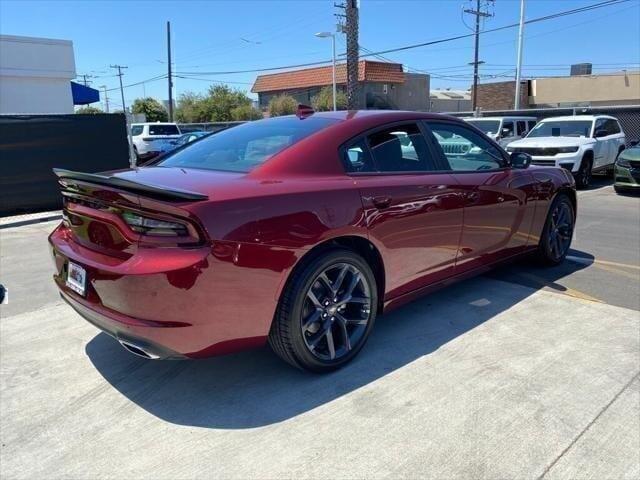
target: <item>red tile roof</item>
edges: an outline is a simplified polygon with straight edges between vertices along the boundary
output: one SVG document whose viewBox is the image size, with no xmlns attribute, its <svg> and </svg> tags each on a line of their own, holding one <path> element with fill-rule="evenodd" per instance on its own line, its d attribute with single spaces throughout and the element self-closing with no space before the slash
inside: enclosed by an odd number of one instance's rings
<svg viewBox="0 0 640 480">
<path fill-rule="evenodd" d="M 329 85 L 332 85 L 332 66 L 319 67 L 258 76 L 251 90 L 255 93 L 288 90 Z M 366 60 L 360 60 L 358 66 L 358 81 L 389 83 L 403 83 L 405 79 L 401 64 L 385 62 L 377 62 Z M 336 84 L 346 84 L 346 63 L 336 65 Z"/>
</svg>

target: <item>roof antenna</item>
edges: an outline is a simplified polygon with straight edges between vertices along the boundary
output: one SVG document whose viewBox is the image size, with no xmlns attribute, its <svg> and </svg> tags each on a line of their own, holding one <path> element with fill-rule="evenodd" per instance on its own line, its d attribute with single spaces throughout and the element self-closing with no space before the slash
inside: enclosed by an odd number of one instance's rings
<svg viewBox="0 0 640 480">
<path fill-rule="evenodd" d="M 297 108 L 296 115 L 298 118 L 303 119 L 314 114 L 315 112 L 313 108 L 307 105 L 302 104 L 298 104 Z"/>
</svg>

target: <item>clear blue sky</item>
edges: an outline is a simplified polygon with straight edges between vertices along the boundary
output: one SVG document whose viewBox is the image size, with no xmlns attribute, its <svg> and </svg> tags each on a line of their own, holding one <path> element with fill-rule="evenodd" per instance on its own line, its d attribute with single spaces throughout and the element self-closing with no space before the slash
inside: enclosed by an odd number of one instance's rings
<svg viewBox="0 0 640 480">
<path fill-rule="evenodd" d="M 30 1 L 0 0 L 0 33 L 7 34 L 67 39 L 74 43 L 77 72 L 100 76 L 92 79 L 92 86 L 118 87 L 109 64 L 128 65 L 124 79 L 125 86 L 166 73 L 165 21 L 171 21 L 175 72 L 214 72 L 252 69 L 327 60 L 331 57 L 331 40 L 314 38 L 314 32 L 335 29 L 334 0 L 244 1 Z M 632 0 L 622 4 L 526 26 L 523 74 L 530 76 L 567 74 L 570 63 L 593 62 L 597 73 L 639 68 L 640 64 L 640 0 Z M 376 51 L 466 33 L 473 20 L 460 12 L 469 5 L 469 0 L 362 0 L 360 15 L 360 46 Z M 471 82 L 469 62 L 473 60 L 473 38 L 385 55 L 390 59 L 433 74 L 432 88 L 468 88 Z M 486 62 L 481 71 L 484 75 L 513 75 L 515 67 L 517 28 L 481 36 L 481 60 Z M 201 75 L 194 79 L 176 78 L 174 96 L 186 91 L 204 92 L 212 82 L 219 81 L 249 91 L 256 73 Z M 599 0 L 527 0 L 527 19 L 595 3 Z M 492 17 L 484 22 L 487 29 L 519 21 L 519 0 L 496 0 Z M 126 88 L 125 93 L 127 104 L 144 94 L 161 99 L 167 99 L 166 79 Z M 119 91 L 108 94 L 115 108 L 120 101 Z M 344 52 L 344 35 L 338 35 L 338 52 Z"/>
</svg>

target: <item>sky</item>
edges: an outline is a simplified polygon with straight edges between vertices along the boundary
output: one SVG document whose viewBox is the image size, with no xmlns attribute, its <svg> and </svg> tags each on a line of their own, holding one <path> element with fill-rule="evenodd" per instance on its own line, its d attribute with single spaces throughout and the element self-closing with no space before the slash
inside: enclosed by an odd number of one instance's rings
<svg viewBox="0 0 640 480">
<path fill-rule="evenodd" d="M 152 80 L 167 73 L 166 22 L 171 21 L 173 65 L 177 76 L 174 81 L 174 98 L 185 92 L 205 93 L 210 85 L 224 83 L 249 93 L 258 73 L 223 73 L 331 60 L 331 40 L 314 37 L 318 31 L 335 31 L 338 0 L 171 1 L 167 0 L 129 1 L 99 1 L 95 0 L 61 1 L 0 0 L 0 34 L 73 40 L 77 73 L 90 75 L 91 86 L 118 89 L 118 80 L 110 64 L 127 65 L 123 79 L 124 85 L 137 84 L 124 89 L 127 106 L 137 97 L 151 96 L 163 101 L 168 98 L 166 79 Z M 636 70 L 640 69 L 640 0 L 630 0 L 616 5 L 525 26 L 522 74 L 527 78 L 568 74 L 571 63 L 593 62 L 595 73 L 619 72 L 623 69 Z M 470 33 L 473 19 L 462 11 L 476 3 L 468 0 L 360 0 L 360 46 L 373 52 Z M 468 89 L 472 81 L 473 37 L 384 55 L 386 59 L 402 63 L 407 69 L 432 73 L 432 88 Z M 517 28 L 481 35 L 480 52 L 482 82 L 514 79 L 517 50 Z M 526 18 L 530 19 L 596 3 L 600 0 L 526 0 Z M 488 9 L 494 15 L 483 21 L 484 30 L 519 22 L 520 0 L 496 0 Z M 119 90 L 108 92 L 112 108 L 121 108 Z M 344 34 L 336 34 L 338 55 L 345 52 Z"/>
</svg>

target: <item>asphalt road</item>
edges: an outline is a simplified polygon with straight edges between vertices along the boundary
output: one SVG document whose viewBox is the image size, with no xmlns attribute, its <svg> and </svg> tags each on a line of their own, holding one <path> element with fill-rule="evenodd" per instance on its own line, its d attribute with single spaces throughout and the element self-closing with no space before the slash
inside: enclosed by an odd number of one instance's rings
<svg viewBox="0 0 640 480">
<path fill-rule="evenodd" d="M 52 284 L 46 236 L 56 223 L 44 223 L 0 230 L 0 281 L 9 288 L 9 304 L 0 306 L 0 477 L 6 478 L 351 478 L 551 478 L 636 479 L 640 477 L 640 198 L 617 196 L 605 182 L 579 194 L 579 219 L 570 259 L 558 268 L 542 269 L 525 260 L 435 293 L 379 319 L 368 346 L 349 367 L 328 376 L 309 375 L 293 370 L 265 349 L 201 361 L 151 362 L 133 356 L 60 303 Z"/>
</svg>

